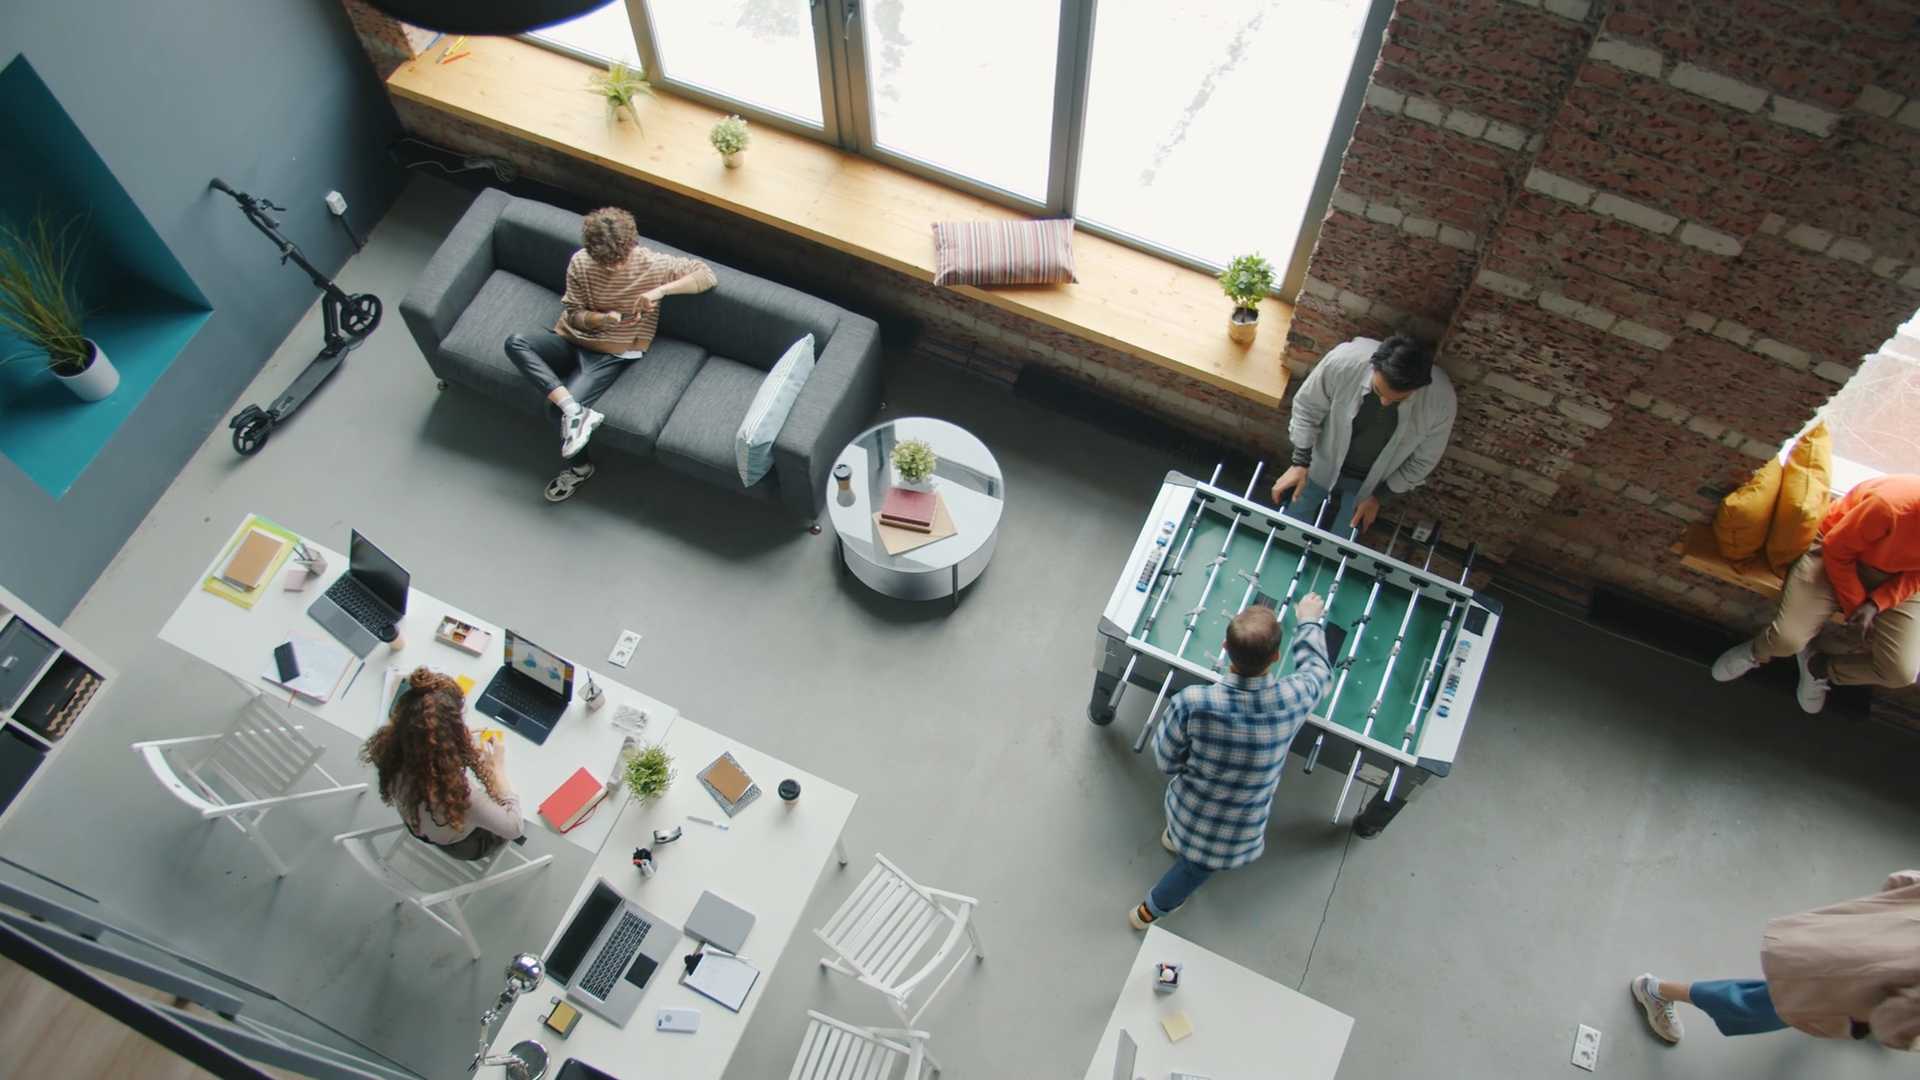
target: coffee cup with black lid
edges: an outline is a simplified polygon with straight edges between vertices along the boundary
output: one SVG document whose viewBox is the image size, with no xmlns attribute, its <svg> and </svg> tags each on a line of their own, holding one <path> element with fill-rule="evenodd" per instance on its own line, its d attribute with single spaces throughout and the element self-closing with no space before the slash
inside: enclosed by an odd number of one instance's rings
<svg viewBox="0 0 1920 1080">
<path fill-rule="evenodd" d="M 801 793 L 801 786 L 796 780 L 789 778 L 781 781 L 777 788 L 777 793 L 784 805 L 790 808 L 796 805 Z"/>
</svg>

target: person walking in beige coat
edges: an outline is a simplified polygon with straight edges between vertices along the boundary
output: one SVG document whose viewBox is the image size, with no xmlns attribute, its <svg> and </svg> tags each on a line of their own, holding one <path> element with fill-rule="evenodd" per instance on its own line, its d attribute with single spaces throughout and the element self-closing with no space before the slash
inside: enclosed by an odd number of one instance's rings
<svg viewBox="0 0 1920 1080">
<path fill-rule="evenodd" d="M 1768 922 L 1761 950 L 1762 979 L 1673 982 L 1645 973 L 1630 982 L 1631 995 L 1642 1007 L 1653 1033 L 1671 1045 L 1679 1042 L 1683 1034 L 1675 1003 L 1687 1002 L 1707 1013 L 1723 1035 L 1744 1035 L 1793 1028 L 1821 1038 L 1873 1038 L 1893 1050 L 1920 1051 L 1920 869 L 1894 872 L 1876 894 Z"/>
</svg>

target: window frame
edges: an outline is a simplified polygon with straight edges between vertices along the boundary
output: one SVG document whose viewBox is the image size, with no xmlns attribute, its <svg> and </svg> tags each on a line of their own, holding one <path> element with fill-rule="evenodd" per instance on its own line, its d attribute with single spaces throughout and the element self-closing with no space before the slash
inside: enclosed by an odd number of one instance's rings
<svg viewBox="0 0 1920 1080">
<path fill-rule="evenodd" d="M 1177 247 L 1078 216 L 1075 206 L 1082 155 L 1099 0 L 1058 0 L 1060 12 L 1045 196 L 1035 199 L 882 145 L 873 138 L 874 119 L 866 58 L 864 0 L 810 0 L 822 122 L 817 128 L 807 120 L 668 75 L 661 61 L 649 0 L 612 0 L 625 5 L 640 58 L 651 84 L 674 94 L 790 133 L 812 138 L 1026 214 L 1075 220 L 1075 228 L 1201 272 L 1216 273 L 1224 266 Z M 1300 229 L 1273 293 L 1290 302 L 1297 297 L 1348 145 L 1364 104 L 1365 89 L 1378 58 L 1394 0 L 1370 0 L 1346 82 L 1325 142 Z M 560 43 L 524 34 L 525 41 L 590 62 L 604 62 L 604 58 Z"/>
</svg>

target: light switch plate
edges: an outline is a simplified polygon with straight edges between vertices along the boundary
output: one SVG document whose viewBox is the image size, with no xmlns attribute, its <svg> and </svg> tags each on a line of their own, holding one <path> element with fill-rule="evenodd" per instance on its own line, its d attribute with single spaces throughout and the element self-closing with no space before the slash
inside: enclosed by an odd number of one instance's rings
<svg viewBox="0 0 1920 1080">
<path fill-rule="evenodd" d="M 1578 1027 L 1572 1053 L 1571 1062 L 1574 1066 L 1589 1071 L 1596 1071 L 1601 1037 L 1601 1032 L 1597 1029 L 1581 1023 Z"/>
<path fill-rule="evenodd" d="M 608 658 L 610 664 L 620 667 L 626 667 L 631 659 L 641 638 L 640 633 L 630 630 L 623 630 Z"/>
</svg>

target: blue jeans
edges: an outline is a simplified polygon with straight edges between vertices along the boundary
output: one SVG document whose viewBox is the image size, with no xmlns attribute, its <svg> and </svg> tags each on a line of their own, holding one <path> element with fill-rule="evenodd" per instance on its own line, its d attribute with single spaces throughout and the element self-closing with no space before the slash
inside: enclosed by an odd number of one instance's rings
<svg viewBox="0 0 1920 1080">
<path fill-rule="evenodd" d="M 1169 914 L 1180 907 L 1216 871 L 1192 862 L 1183 857 L 1176 856 L 1174 864 L 1149 892 L 1146 901 L 1147 908 L 1156 919 Z"/>
<path fill-rule="evenodd" d="M 1762 980 L 1716 980 L 1691 983 L 1689 995 L 1692 1004 L 1708 1015 L 1722 1034 L 1728 1036 L 1762 1033 L 1780 1030 L 1787 1026 L 1774 1009 L 1767 984 Z"/>
<path fill-rule="evenodd" d="M 1336 482 L 1334 500 L 1320 520 L 1320 529 L 1344 537 L 1349 533 L 1357 497 L 1357 485 L 1343 479 Z M 1296 519 L 1311 524 L 1320 510 L 1322 501 L 1328 497 L 1328 490 L 1308 479 L 1301 489 L 1297 500 L 1284 503 L 1281 508 L 1283 513 Z"/>
</svg>

